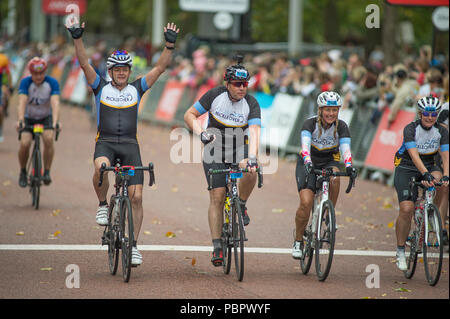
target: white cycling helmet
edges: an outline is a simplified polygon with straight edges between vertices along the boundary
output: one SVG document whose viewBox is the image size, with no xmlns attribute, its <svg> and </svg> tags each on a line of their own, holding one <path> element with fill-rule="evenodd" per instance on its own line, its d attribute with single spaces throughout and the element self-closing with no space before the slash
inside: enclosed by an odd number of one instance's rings
<svg viewBox="0 0 450 319">
<path fill-rule="evenodd" d="M 128 52 L 124 50 L 120 51 L 121 50 L 116 50 L 108 57 L 107 64 L 107 68 L 108 70 L 114 67 L 119 66 L 128 66 L 131 68 L 133 63 L 131 57 Z"/>
<path fill-rule="evenodd" d="M 433 112 L 440 112 L 441 108 L 441 104 L 438 98 L 437 97 L 427 96 L 429 97 L 424 97 L 418 100 L 417 105 L 419 111 L 424 112 L 422 111 Z"/>
<path fill-rule="evenodd" d="M 338 93 L 331 91 L 326 91 L 321 93 L 320 93 L 317 99 L 317 103 L 319 107 L 332 106 L 338 106 L 338 107 L 342 106 L 342 101 L 340 96 Z"/>
</svg>

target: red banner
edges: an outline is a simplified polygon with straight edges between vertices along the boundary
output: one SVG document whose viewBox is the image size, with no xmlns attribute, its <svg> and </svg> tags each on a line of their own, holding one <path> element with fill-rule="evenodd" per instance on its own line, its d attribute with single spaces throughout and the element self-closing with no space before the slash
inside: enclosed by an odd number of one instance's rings
<svg viewBox="0 0 450 319">
<path fill-rule="evenodd" d="M 156 110 L 155 117 L 160 120 L 168 122 L 172 121 L 174 117 L 180 101 L 182 97 L 186 84 L 173 80 L 167 82 L 162 95 L 159 101 L 158 106 Z"/>
<path fill-rule="evenodd" d="M 389 4 L 393 5 L 410 6 L 449 6 L 449 0 L 384 0 Z"/>
<path fill-rule="evenodd" d="M 397 114 L 395 121 L 392 123 L 390 128 L 387 128 L 388 124 L 388 117 L 390 110 L 386 109 L 383 114 L 375 136 L 365 161 L 364 166 L 382 169 L 393 172 L 394 168 L 394 156 L 396 152 L 401 146 L 403 142 L 403 131 L 405 126 L 414 120 L 416 115 L 415 111 L 410 111 L 400 110 Z"/>
<path fill-rule="evenodd" d="M 46 14 L 63 15 L 61 16 L 67 15 L 71 13 L 77 15 L 83 15 L 86 11 L 87 4 L 85 0 L 42 0 L 42 11 Z M 77 12 L 70 8 L 69 5 L 76 5 L 79 11 Z M 66 12 L 66 8 L 68 8 L 69 12 Z"/>
<path fill-rule="evenodd" d="M 62 98 L 66 100 L 70 100 L 72 95 L 73 94 L 78 81 L 79 75 L 82 71 L 80 67 L 76 67 L 78 68 L 72 68 L 72 69 L 69 74 L 62 92 Z"/>
</svg>

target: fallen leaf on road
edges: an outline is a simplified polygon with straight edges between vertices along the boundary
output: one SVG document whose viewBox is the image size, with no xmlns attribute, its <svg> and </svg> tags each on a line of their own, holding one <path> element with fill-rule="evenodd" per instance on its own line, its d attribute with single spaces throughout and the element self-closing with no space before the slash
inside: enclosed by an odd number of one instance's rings
<svg viewBox="0 0 450 319">
<path fill-rule="evenodd" d="M 400 296 L 400 299 L 406 299 L 408 298 L 404 296 Z"/>
<path fill-rule="evenodd" d="M 196 264 L 196 260 L 197 259 L 193 258 L 192 259 L 191 265 L 194 266 Z"/>
<path fill-rule="evenodd" d="M 55 231 L 53 234 L 54 237 L 56 237 L 61 234 L 61 231 L 57 230 L 59 231 Z"/>
<path fill-rule="evenodd" d="M 380 296 L 385 297 L 387 296 L 387 293 L 384 293 Z"/>
<path fill-rule="evenodd" d="M 153 224 L 157 224 L 160 225 L 162 223 L 158 218 L 154 218 L 152 221 Z"/>
<path fill-rule="evenodd" d="M 389 227 L 387 228 L 393 228 L 394 226 L 394 222 L 389 222 L 387 226 Z"/>
<path fill-rule="evenodd" d="M 349 217 L 345 217 L 345 221 L 350 223 L 351 222 L 353 221 L 353 218 Z"/>
<path fill-rule="evenodd" d="M 399 292 L 411 292 L 411 290 L 404 288 L 392 288 L 394 291 Z"/>
<path fill-rule="evenodd" d="M 272 213 L 281 213 L 285 212 L 285 209 L 281 208 L 273 208 L 272 211 Z"/>
<path fill-rule="evenodd" d="M 345 237 L 345 239 L 350 240 L 354 240 L 357 238 L 355 237 Z"/>
<path fill-rule="evenodd" d="M 173 185 L 175 186 L 172 186 L 171 191 L 175 193 L 179 191 L 177 190 L 179 190 L 177 186 Z"/>
<path fill-rule="evenodd" d="M 22 231 L 16 232 L 16 235 L 19 236 L 23 236 L 24 234 L 24 232 Z"/>
<path fill-rule="evenodd" d="M 7 186 L 11 185 L 11 181 L 9 180 L 3 182 L 3 186 Z"/>
<path fill-rule="evenodd" d="M 54 210 L 53 210 L 52 214 L 53 216 L 57 216 L 61 213 L 61 209 L 56 209 Z"/>
<path fill-rule="evenodd" d="M 52 271 L 53 270 L 52 267 L 44 267 L 39 269 L 42 271 Z"/>
<path fill-rule="evenodd" d="M 342 211 L 337 211 L 336 210 L 335 215 L 338 216 L 342 215 Z"/>
<path fill-rule="evenodd" d="M 151 235 L 151 232 L 149 231 L 144 231 L 144 234 L 147 235 Z"/>
<path fill-rule="evenodd" d="M 408 284 L 406 282 L 394 281 L 394 283 L 399 284 L 403 284 L 401 285 Z"/>
<path fill-rule="evenodd" d="M 176 234 L 172 232 L 168 231 L 170 232 L 167 232 L 165 236 L 169 238 L 177 237 L 176 236 Z"/>
</svg>

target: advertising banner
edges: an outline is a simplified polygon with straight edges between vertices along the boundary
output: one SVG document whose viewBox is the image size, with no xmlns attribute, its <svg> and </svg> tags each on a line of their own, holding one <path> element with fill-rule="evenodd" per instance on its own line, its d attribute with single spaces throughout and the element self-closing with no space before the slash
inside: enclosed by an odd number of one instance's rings
<svg viewBox="0 0 450 319">
<path fill-rule="evenodd" d="M 383 114 L 381 119 L 375 136 L 366 158 L 365 164 L 364 165 L 371 168 L 377 168 L 393 172 L 394 168 L 394 156 L 397 150 L 401 147 L 403 140 L 403 131 L 405 126 L 414 120 L 416 115 L 415 111 L 400 110 L 397 115 L 395 120 L 388 129 L 388 116 L 390 112 L 390 109 L 386 109 Z"/>
<path fill-rule="evenodd" d="M 162 95 L 158 103 L 158 106 L 156 110 L 155 118 L 162 121 L 169 122 L 173 121 L 176 112 L 184 91 L 186 84 L 173 80 L 169 80 L 166 84 Z"/>
</svg>

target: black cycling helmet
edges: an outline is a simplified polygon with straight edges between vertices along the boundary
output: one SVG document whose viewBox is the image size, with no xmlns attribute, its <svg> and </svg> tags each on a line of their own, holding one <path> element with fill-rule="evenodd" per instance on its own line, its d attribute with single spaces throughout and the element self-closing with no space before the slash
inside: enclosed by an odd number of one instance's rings
<svg viewBox="0 0 450 319">
<path fill-rule="evenodd" d="M 227 68 L 224 75 L 224 81 L 236 80 L 239 81 L 248 81 L 250 77 L 248 70 L 241 64 L 244 57 L 240 56 L 236 56 L 237 63 L 238 64 L 227 67 Z"/>
</svg>

